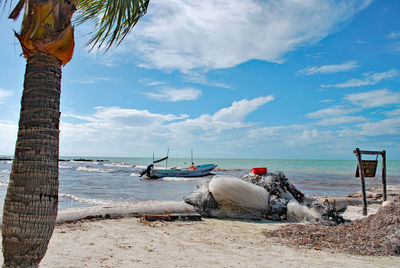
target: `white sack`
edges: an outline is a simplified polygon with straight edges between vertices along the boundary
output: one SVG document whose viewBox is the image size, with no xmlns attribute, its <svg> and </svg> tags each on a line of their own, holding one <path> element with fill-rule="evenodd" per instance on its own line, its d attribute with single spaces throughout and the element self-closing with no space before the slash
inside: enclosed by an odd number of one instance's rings
<svg viewBox="0 0 400 268">
<path fill-rule="evenodd" d="M 269 193 L 263 188 L 254 184 L 244 181 L 234 177 L 220 176 L 216 176 L 209 182 L 209 190 L 218 205 L 218 209 L 212 211 L 212 216 L 219 217 L 253 218 L 259 218 L 264 216 L 268 209 L 269 205 Z"/>
</svg>

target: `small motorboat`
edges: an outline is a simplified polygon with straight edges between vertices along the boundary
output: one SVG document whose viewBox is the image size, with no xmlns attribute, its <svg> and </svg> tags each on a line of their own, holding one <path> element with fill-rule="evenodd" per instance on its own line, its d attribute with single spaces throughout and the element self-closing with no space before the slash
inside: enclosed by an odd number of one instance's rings
<svg viewBox="0 0 400 268">
<path fill-rule="evenodd" d="M 209 175 L 213 169 L 217 167 L 217 165 L 215 164 L 210 164 L 196 165 L 198 166 L 193 165 L 187 168 L 178 168 L 160 169 L 156 169 L 153 164 L 152 164 L 147 167 L 147 169 L 142 171 L 140 175 L 142 176 L 145 175 L 149 178 L 154 178 L 152 179 L 167 177 L 199 177 Z"/>
<path fill-rule="evenodd" d="M 146 174 L 146 177 L 154 179 L 166 177 L 199 177 L 209 175 L 213 169 L 218 166 L 215 164 L 210 164 L 194 165 L 193 158 L 193 150 L 192 152 L 192 165 L 187 168 L 175 168 L 177 167 L 171 168 L 155 168 L 154 164 L 167 160 L 168 160 L 168 152 L 166 157 L 158 160 L 154 160 L 154 155 L 153 158 L 153 163 L 151 164 L 145 169 L 140 173 L 140 177 Z"/>
</svg>

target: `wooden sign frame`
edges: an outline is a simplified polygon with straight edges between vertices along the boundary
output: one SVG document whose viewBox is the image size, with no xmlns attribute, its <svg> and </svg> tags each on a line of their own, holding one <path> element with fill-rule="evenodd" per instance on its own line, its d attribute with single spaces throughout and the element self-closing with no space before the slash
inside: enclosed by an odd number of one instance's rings
<svg viewBox="0 0 400 268">
<path fill-rule="evenodd" d="M 357 171 L 359 172 L 361 184 L 362 201 L 363 209 L 363 216 L 367 215 L 367 209 L 366 192 L 365 188 L 364 169 L 363 162 L 361 159 L 361 154 L 377 155 L 377 156 L 381 155 L 382 159 L 382 175 L 383 197 L 383 202 L 387 200 L 386 181 L 386 152 L 385 150 L 381 151 L 363 151 L 358 148 L 357 148 L 352 152 L 356 155 L 357 161 Z"/>
</svg>

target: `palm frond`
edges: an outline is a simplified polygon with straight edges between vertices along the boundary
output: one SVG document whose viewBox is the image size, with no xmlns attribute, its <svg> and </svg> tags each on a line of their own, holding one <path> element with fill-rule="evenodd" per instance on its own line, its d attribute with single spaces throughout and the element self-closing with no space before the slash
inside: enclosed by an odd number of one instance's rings
<svg viewBox="0 0 400 268">
<path fill-rule="evenodd" d="M 26 0 L 20 0 L 15 7 L 9 16 L 10 19 L 12 19 L 16 20 L 20 13 L 24 5 L 25 1 Z"/>
<path fill-rule="evenodd" d="M 103 1 L 97 0 L 77 0 L 77 10 L 75 22 L 79 24 L 89 21 L 94 22 L 95 28 L 90 39 L 87 44 L 92 46 L 92 49 L 96 47 L 99 48 L 105 45 L 107 51 L 115 42 L 118 46 L 126 36 L 133 28 L 142 16 L 146 13 L 150 0 L 107 0 Z"/>
</svg>

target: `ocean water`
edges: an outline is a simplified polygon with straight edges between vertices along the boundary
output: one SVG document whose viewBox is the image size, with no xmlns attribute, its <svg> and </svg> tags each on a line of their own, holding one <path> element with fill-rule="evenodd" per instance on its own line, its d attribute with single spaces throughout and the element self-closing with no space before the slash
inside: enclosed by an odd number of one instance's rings
<svg viewBox="0 0 400 268">
<path fill-rule="evenodd" d="M 197 184 L 212 179 L 213 175 L 197 178 L 167 178 L 152 180 L 139 177 L 140 171 L 153 161 L 149 158 L 85 158 L 95 160 L 105 160 L 89 162 L 70 160 L 74 158 L 63 158 L 67 160 L 59 162 L 59 209 L 64 210 L 69 208 L 88 207 L 99 205 L 114 206 L 152 200 L 161 201 L 180 201 L 194 190 Z M 218 165 L 212 174 L 219 175 L 226 175 L 239 177 L 249 173 L 252 167 L 267 167 L 269 172 L 282 171 L 298 189 L 307 195 L 330 196 L 344 196 L 360 190 L 360 178 L 355 178 L 356 160 L 299 160 L 265 159 L 196 159 L 195 164 L 201 164 L 214 163 Z M 2 209 L 9 179 L 12 161 L 0 161 L 0 208 Z M 400 160 L 387 160 L 387 184 L 392 185 L 400 185 Z M 366 179 L 367 188 L 381 185 L 381 164 L 378 160 L 377 177 Z M 191 159 L 169 159 L 168 167 L 188 167 L 191 163 Z M 165 162 L 158 165 L 165 168 Z"/>
</svg>

